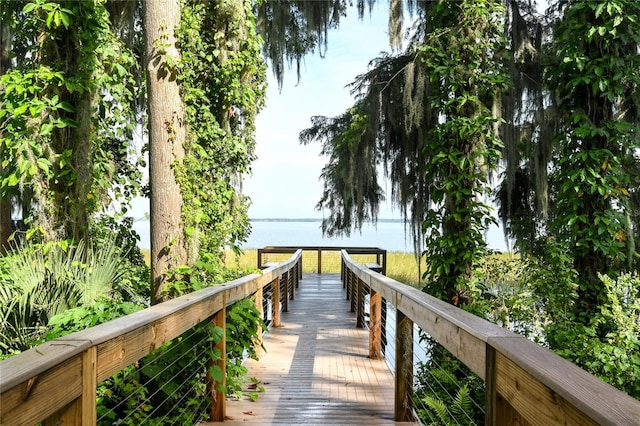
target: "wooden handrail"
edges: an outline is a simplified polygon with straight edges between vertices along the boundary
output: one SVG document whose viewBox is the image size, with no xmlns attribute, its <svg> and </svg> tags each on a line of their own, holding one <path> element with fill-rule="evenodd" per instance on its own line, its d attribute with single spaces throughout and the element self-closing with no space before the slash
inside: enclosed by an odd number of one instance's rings
<svg viewBox="0 0 640 426">
<path fill-rule="evenodd" d="M 349 254 L 368 255 L 375 255 L 377 264 L 379 264 L 383 275 L 386 274 L 387 260 L 387 250 L 375 247 L 354 247 L 332 246 L 267 246 L 257 250 L 257 265 L 258 269 L 262 269 L 263 263 L 262 254 L 284 254 L 293 253 L 298 250 L 307 251 L 316 251 L 318 257 L 317 263 L 318 267 L 317 271 L 318 275 L 322 273 L 322 253 L 325 251 L 335 251 L 339 252 L 345 249 Z"/>
<path fill-rule="evenodd" d="M 376 301 L 380 295 L 397 309 L 396 321 L 403 322 L 396 328 L 407 329 L 407 320 L 417 324 L 486 382 L 486 424 L 537 424 L 542 425 L 565 424 L 640 425 L 640 402 L 546 349 L 523 337 L 413 288 L 377 273 L 352 260 L 346 251 L 342 251 L 343 280 L 369 286 Z M 408 399 L 406 393 L 412 391 L 405 383 L 402 390 L 396 389 L 396 421 L 411 421 L 412 411 L 407 409 Z M 400 338 L 396 335 L 396 354 L 403 354 L 412 351 L 412 333 L 404 333 Z M 396 356 L 396 377 L 412 377 L 412 365 L 401 364 L 407 357 Z M 379 356 L 380 332 L 377 326 L 371 330 L 370 356 Z M 360 303 L 355 304 L 360 310 Z"/>
<path fill-rule="evenodd" d="M 96 423 L 96 385 L 147 355 L 160 346 L 220 312 L 227 306 L 261 291 L 263 287 L 273 282 L 279 283 L 281 275 L 293 277 L 282 283 L 285 287 L 285 296 L 291 293 L 290 285 L 296 285 L 302 252 L 298 249 L 289 260 L 267 269 L 260 274 L 254 274 L 216 286 L 203 289 L 91 328 L 50 341 L 0 362 L 0 425 L 31 425 L 48 420 L 52 423 L 62 419 L 70 424 L 92 425 Z M 224 420 L 224 403 L 215 416 Z"/>
</svg>

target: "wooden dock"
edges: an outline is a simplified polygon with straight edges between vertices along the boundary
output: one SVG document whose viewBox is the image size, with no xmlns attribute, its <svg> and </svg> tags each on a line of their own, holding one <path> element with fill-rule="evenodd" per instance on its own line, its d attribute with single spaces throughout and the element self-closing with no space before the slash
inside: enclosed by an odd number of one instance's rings
<svg viewBox="0 0 640 426">
<path fill-rule="evenodd" d="M 256 403 L 247 398 L 237 401 L 227 400 L 225 424 L 236 425 L 250 423 L 265 425 L 353 425 L 408 424 L 393 422 L 394 392 L 394 378 L 385 360 L 373 360 L 368 357 L 368 330 L 356 328 L 356 318 L 349 305 L 338 274 L 305 274 L 296 292 L 295 300 L 289 301 L 289 311 L 281 315 L 282 327 L 274 328 L 265 335 L 264 342 L 267 351 L 258 362 L 250 360 L 245 364 L 249 369 L 248 376 L 257 378 L 265 389 Z"/>
</svg>

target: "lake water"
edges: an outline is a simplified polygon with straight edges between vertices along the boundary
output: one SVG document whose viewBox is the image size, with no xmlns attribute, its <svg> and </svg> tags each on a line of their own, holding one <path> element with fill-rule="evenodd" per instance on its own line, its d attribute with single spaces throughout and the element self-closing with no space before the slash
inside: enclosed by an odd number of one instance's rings
<svg viewBox="0 0 640 426">
<path fill-rule="evenodd" d="M 243 248 L 260 248 L 266 246 L 352 246 L 379 247 L 391 251 L 413 252 L 412 242 L 405 238 L 404 226 L 402 222 L 378 222 L 377 226 L 365 225 L 361 232 L 353 232 L 350 237 L 342 238 L 329 238 L 323 237 L 321 229 L 321 221 L 282 221 L 252 220 L 252 232 Z"/>
<path fill-rule="evenodd" d="M 350 237 L 342 238 L 327 238 L 322 235 L 320 220 L 275 220 L 261 219 L 251 221 L 252 231 L 246 243 L 241 248 L 260 248 L 271 245 L 276 246 L 353 246 L 378 247 L 390 251 L 413 252 L 413 245 L 406 236 L 403 223 L 399 221 L 381 221 L 375 226 L 366 223 L 361 232 L 357 231 L 353 232 Z M 487 239 L 489 248 L 506 251 L 506 246 L 501 231 L 496 227 L 487 231 Z M 148 249 L 150 245 L 149 240 L 149 223 L 146 219 L 134 222 L 134 228 L 141 236 L 140 247 Z"/>
</svg>

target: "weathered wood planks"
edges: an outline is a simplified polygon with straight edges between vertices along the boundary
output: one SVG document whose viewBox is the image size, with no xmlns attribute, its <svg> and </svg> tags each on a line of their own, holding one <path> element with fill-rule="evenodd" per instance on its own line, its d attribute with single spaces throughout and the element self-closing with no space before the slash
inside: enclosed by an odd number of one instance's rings
<svg viewBox="0 0 640 426">
<path fill-rule="evenodd" d="M 375 360 L 369 357 L 368 330 L 356 328 L 356 315 L 350 312 L 350 303 L 346 299 L 338 274 L 305 274 L 295 300 L 290 302 L 289 312 L 281 315 L 282 326 L 264 335 L 264 342 L 267 350 L 259 362 L 248 360 L 244 365 L 249 368 L 248 376 L 258 378 L 267 391 L 261 393 L 257 402 L 251 402 L 248 398 L 238 401 L 228 400 L 226 424 L 295 425 L 380 425 L 401 424 L 393 420 L 394 382 L 393 375 L 384 359 Z"/>
</svg>

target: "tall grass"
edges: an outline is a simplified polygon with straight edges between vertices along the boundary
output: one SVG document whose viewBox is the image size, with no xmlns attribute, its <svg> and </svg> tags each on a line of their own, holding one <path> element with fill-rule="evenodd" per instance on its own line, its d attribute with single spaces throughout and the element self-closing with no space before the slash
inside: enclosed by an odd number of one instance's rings
<svg viewBox="0 0 640 426">
<path fill-rule="evenodd" d="M 519 257 L 512 254 L 505 253 L 489 255 L 478 264 L 477 268 L 483 278 L 483 281 L 491 287 L 492 283 L 519 283 L 521 271 L 523 265 Z M 427 283 L 420 277 L 426 267 L 423 263 L 420 269 L 413 253 L 399 252 L 387 252 L 387 276 L 403 283 L 421 288 Z M 248 249 L 237 255 L 230 250 L 225 251 L 225 264 L 228 268 L 245 270 L 257 268 L 257 249 Z M 327 251 L 322 253 L 322 273 L 340 273 L 340 252 Z M 317 273 L 317 251 L 304 251 L 303 256 L 303 273 Z M 287 260 L 290 256 L 289 254 L 264 254 L 263 263 L 270 262 L 279 262 Z M 375 262 L 375 255 L 352 255 L 353 260 L 363 263 Z M 148 250 L 142 250 L 148 266 L 150 262 Z"/>
<path fill-rule="evenodd" d="M 396 252 L 387 252 L 387 276 L 405 284 L 421 287 L 424 284 L 420 278 L 417 261 L 412 253 Z M 225 251 L 225 263 L 227 267 L 237 269 L 257 268 L 257 249 L 244 250 L 239 256 L 231 251 Z M 327 251 L 322 253 L 322 273 L 339 273 L 341 264 L 340 252 L 336 251 Z M 304 251 L 302 257 L 302 265 L 303 273 L 317 273 L 318 265 L 318 257 L 316 251 Z M 292 255 L 288 254 L 270 254 L 263 254 L 263 263 L 272 262 L 281 262 L 286 260 Z M 352 259 L 357 262 L 364 263 L 371 263 L 376 261 L 376 255 L 351 255 Z"/>
</svg>

